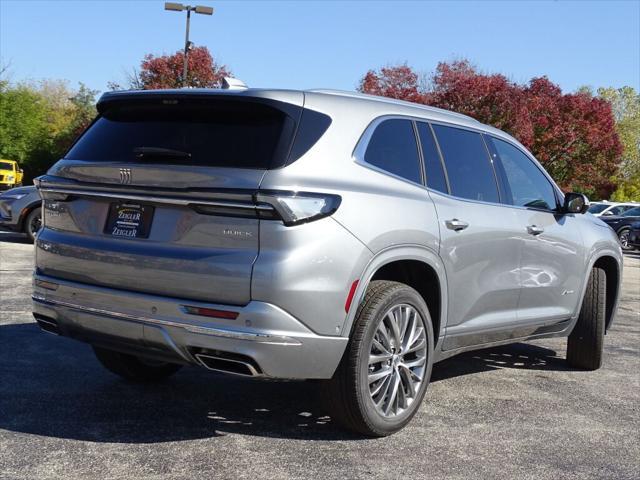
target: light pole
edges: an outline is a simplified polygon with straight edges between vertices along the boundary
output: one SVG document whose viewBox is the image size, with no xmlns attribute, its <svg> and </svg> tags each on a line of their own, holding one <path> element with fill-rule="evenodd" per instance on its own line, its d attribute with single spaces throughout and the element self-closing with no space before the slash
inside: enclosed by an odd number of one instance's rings
<svg viewBox="0 0 640 480">
<path fill-rule="evenodd" d="M 192 11 L 199 14 L 209 15 L 213 14 L 213 7 L 184 5 L 177 3 L 169 2 L 165 2 L 165 10 L 176 11 L 187 11 L 185 44 L 184 51 L 184 62 L 182 83 L 185 88 L 187 85 L 188 61 L 188 53 L 193 44 L 189 40 L 190 16 Z"/>
</svg>

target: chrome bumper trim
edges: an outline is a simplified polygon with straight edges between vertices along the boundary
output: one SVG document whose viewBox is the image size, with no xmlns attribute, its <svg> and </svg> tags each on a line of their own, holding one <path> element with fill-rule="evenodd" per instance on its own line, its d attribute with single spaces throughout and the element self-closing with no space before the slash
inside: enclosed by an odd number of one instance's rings
<svg viewBox="0 0 640 480">
<path fill-rule="evenodd" d="M 140 316 L 136 316 L 108 310 L 76 304 L 60 300 L 49 299 L 39 293 L 35 293 L 31 296 L 33 301 L 44 305 L 65 307 L 70 309 L 88 313 L 122 319 L 138 323 L 147 323 L 180 328 L 184 329 L 192 333 L 209 335 L 217 337 L 239 340 L 243 340 L 266 344 L 296 346 L 303 345 L 300 341 L 291 337 L 227 329 L 192 325 L 155 318 Z"/>
</svg>

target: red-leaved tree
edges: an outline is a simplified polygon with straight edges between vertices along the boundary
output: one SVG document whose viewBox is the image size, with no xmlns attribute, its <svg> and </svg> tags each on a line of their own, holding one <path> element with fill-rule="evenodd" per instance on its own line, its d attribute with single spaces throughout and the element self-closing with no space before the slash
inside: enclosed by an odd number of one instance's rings
<svg viewBox="0 0 640 480">
<path fill-rule="evenodd" d="M 413 101 L 462 113 L 506 131 L 530 149 L 563 189 L 583 192 L 607 199 L 616 186 L 611 180 L 617 172 L 621 157 L 622 147 L 614 127 L 614 119 L 609 103 L 587 93 L 563 94 L 560 88 L 545 77 L 535 78 L 523 85 L 511 81 L 501 74 L 481 74 L 465 60 L 449 63 L 440 63 L 427 85 L 420 83 L 418 74 L 405 64 L 368 72 L 362 79 L 359 90 L 366 93 Z"/>
<path fill-rule="evenodd" d="M 405 64 L 398 66 L 381 68 L 379 72 L 370 71 L 362 78 L 359 90 L 365 93 L 420 103 L 424 103 L 424 97 L 418 82 L 418 75 L 410 68 Z"/>
<path fill-rule="evenodd" d="M 184 86 L 205 88 L 218 86 L 223 77 L 232 75 L 226 66 L 216 64 L 207 47 L 203 46 L 195 48 L 188 53 L 188 70 L 186 82 L 183 81 L 184 51 L 179 51 L 172 55 L 155 56 L 150 54 L 146 55 L 142 63 L 139 76 L 143 89 L 157 89 L 178 88 Z"/>
<path fill-rule="evenodd" d="M 185 86 L 197 88 L 209 88 L 218 87 L 225 76 L 233 76 L 227 66 L 216 63 L 206 46 L 193 48 L 188 54 L 188 70 L 186 82 L 183 82 L 184 52 L 180 50 L 174 54 L 157 56 L 150 54 L 145 55 L 139 71 L 134 70 L 132 74 L 128 75 L 127 88 L 134 89 L 166 89 L 179 88 Z M 109 87 L 114 90 L 123 88 L 117 83 L 110 82 Z"/>
</svg>

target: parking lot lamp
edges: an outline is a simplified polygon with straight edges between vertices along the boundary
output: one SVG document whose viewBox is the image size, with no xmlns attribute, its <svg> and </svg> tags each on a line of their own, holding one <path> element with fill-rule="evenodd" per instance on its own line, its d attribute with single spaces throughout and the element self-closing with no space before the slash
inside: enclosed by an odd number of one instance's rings
<svg viewBox="0 0 640 480">
<path fill-rule="evenodd" d="M 184 52 L 184 62 L 182 83 L 183 87 L 187 87 L 188 59 L 188 54 L 193 46 L 192 42 L 189 41 L 190 15 L 192 11 L 199 14 L 208 15 L 213 15 L 213 8 L 205 6 L 193 6 L 170 2 L 165 2 L 165 10 L 176 11 L 187 11 L 186 24 L 186 30 Z"/>
</svg>

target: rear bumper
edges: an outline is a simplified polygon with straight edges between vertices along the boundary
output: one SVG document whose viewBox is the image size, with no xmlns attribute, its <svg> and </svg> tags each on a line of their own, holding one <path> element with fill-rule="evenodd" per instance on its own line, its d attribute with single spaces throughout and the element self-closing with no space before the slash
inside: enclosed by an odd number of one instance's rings
<svg viewBox="0 0 640 480">
<path fill-rule="evenodd" d="M 268 303 L 253 301 L 243 307 L 210 304 L 93 286 L 35 274 L 34 278 L 33 311 L 38 323 L 46 330 L 96 345 L 148 357 L 181 363 L 203 365 L 203 358 L 210 356 L 235 359 L 245 359 L 255 367 L 251 374 L 279 378 L 331 378 L 347 345 L 348 338 L 317 335 L 288 313 L 276 306 Z M 215 319 L 186 313 L 184 305 L 215 309 L 233 310 L 239 313 L 236 319 Z"/>
</svg>

